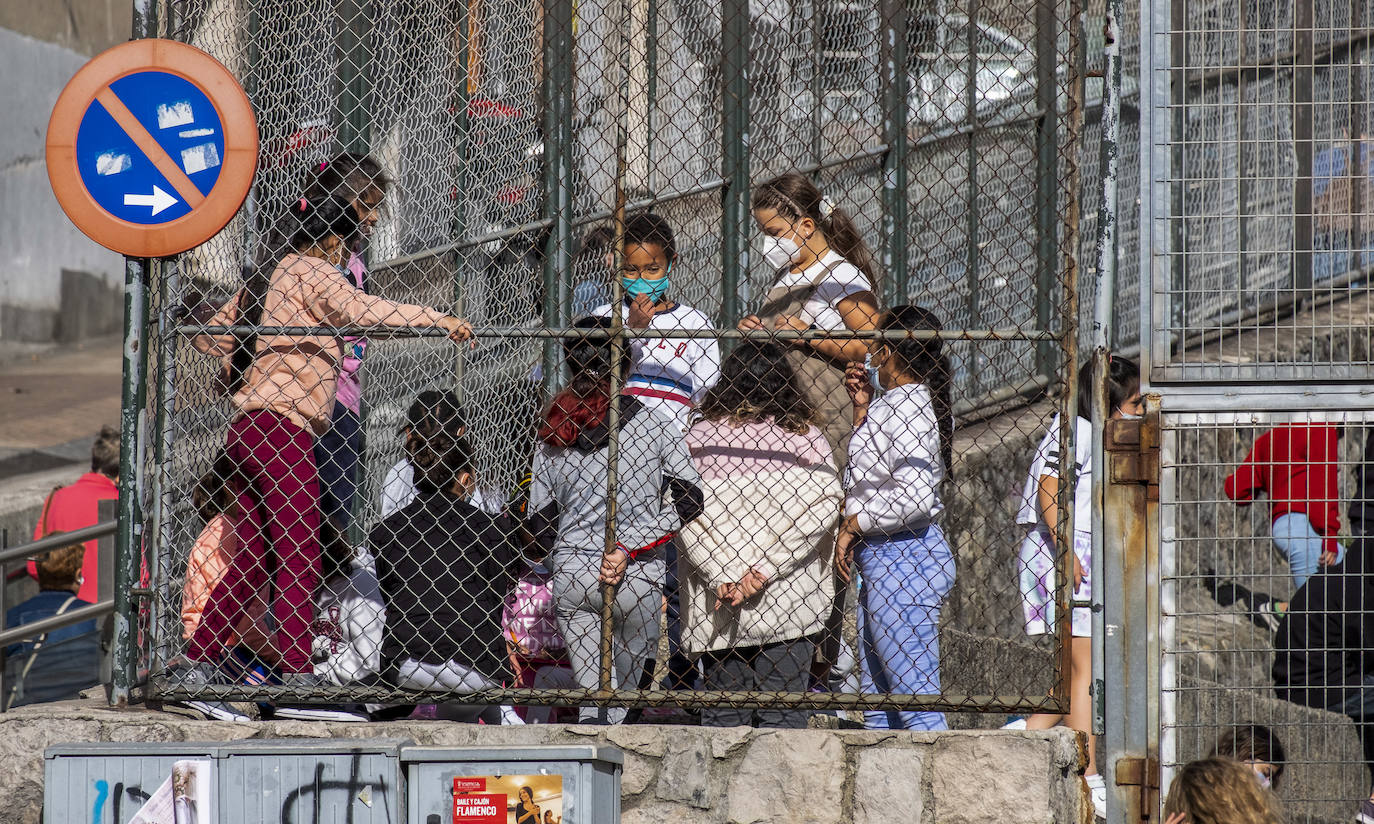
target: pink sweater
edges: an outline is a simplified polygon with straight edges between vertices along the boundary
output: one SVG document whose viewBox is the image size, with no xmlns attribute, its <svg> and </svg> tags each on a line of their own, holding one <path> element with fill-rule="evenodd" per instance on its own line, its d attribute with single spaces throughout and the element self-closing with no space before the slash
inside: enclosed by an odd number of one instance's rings
<svg viewBox="0 0 1374 824">
<path fill-rule="evenodd" d="M 304 429 L 319 434 L 329 429 L 338 369 L 345 354 L 345 339 L 331 336 L 261 336 L 257 339 L 256 356 L 234 401 L 241 411 L 271 410 Z M 401 327 L 435 327 L 446 314 L 421 306 L 397 303 L 369 295 L 352 286 L 334 267 L 322 260 L 293 253 L 284 257 L 271 277 L 262 320 L 267 326 L 370 325 Z M 233 337 L 227 336 L 193 338 L 193 343 L 200 351 L 228 359 L 233 353 Z M 238 294 L 206 322 L 211 326 L 229 326 L 238 315 Z"/>
<path fill-rule="evenodd" d="M 754 422 L 736 425 L 725 419 L 714 421 L 698 421 L 686 432 L 686 442 L 695 465 L 703 480 L 791 469 L 800 466 L 834 465 L 833 454 L 821 430 L 812 425 L 806 434 L 794 434 L 774 424 L 771 418 L 764 422 Z"/>
</svg>

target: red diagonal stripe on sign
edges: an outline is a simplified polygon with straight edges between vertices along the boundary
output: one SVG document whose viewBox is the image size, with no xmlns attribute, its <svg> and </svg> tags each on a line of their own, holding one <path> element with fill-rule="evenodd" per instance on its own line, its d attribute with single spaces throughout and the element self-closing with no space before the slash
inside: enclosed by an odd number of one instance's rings
<svg viewBox="0 0 1374 824">
<path fill-rule="evenodd" d="M 192 209 L 197 207 L 206 199 L 179 165 L 167 154 L 156 140 L 107 85 L 96 94 L 96 98 L 116 122 L 129 136 L 140 150 L 163 175 Z"/>
</svg>

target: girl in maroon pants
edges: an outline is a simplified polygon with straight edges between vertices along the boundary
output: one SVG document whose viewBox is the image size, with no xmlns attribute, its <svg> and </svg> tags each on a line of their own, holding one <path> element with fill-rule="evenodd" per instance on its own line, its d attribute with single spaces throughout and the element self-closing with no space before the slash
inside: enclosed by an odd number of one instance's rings
<svg viewBox="0 0 1374 824">
<path fill-rule="evenodd" d="M 345 354 L 343 337 L 324 335 L 203 336 L 193 341 L 199 350 L 227 359 L 227 380 L 239 413 L 229 428 L 226 448 L 247 480 L 241 499 L 243 512 L 255 511 L 262 530 L 245 527 L 242 546 L 211 597 L 188 647 L 185 665 L 172 668 L 172 679 L 187 688 L 212 682 L 229 634 L 254 593 L 267 579 L 268 567 L 276 568 L 274 613 L 285 684 L 309 687 L 315 683 L 310 663 L 311 596 L 319 580 L 319 482 L 313 451 L 315 437 L 329 426 L 339 363 Z M 341 272 L 359 223 L 355 211 L 344 200 L 331 197 L 312 202 L 303 197 L 289 208 L 292 249 L 268 277 L 254 276 L 207 324 L 212 327 L 236 324 L 293 327 L 364 325 L 443 328 L 454 341 L 470 340 L 473 332 L 464 320 L 427 307 L 392 302 L 360 291 Z"/>
</svg>

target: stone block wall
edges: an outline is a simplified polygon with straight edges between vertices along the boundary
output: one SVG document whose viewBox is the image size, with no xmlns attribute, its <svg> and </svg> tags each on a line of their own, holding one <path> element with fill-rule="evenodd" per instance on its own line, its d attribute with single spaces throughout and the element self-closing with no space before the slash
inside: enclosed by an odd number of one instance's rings
<svg viewBox="0 0 1374 824">
<path fill-rule="evenodd" d="M 0 717 L 0 823 L 37 824 L 41 819 L 43 749 L 62 742 L 126 742 L 223 741 L 272 738 L 401 738 L 419 745 L 472 746 L 595 743 L 614 745 L 623 751 L 622 824 L 759 824 L 784 821 L 796 824 L 876 824 L 934 822 L 941 824 L 1074 824 L 1087 807 L 1080 776 L 1084 762 L 1078 736 L 1063 729 L 1041 732 L 972 731 L 925 733 L 824 730 L 765 730 L 637 725 L 617 727 L 549 726 L 504 727 L 435 722 L 354 723 L 294 722 L 231 723 L 192 721 L 175 715 L 139 710 L 115 711 L 89 704 L 69 703 L 18 709 Z"/>
</svg>

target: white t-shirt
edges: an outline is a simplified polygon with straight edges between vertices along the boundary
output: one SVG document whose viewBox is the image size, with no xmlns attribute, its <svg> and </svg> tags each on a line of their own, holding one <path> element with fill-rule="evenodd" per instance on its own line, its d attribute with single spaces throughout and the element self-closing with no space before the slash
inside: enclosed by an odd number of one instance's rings
<svg viewBox="0 0 1374 824">
<path fill-rule="evenodd" d="M 807 287 L 826 269 L 826 274 L 806 301 L 802 313 L 802 319 L 820 329 L 830 331 L 846 329 L 843 318 L 837 308 L 840 301 L 854 294 L 873 291 L 873 287 L 863 272 L 832 249 L 801 272 L 785 271 L 776 284 L 791 289 Z"/>
<path fill-rule="evenodd" d="M 1035 454 L 1024 488 L 1017 520 L 1018 524 L 1039 524 L 1045 522 L 1039 504 L 1038 487 L 1040 478 L 1044 476 L 1062 477 L 1059 443 L 1060 415 L 1055 415 Z M 1075 444 L 1077 471 L 1074 512 L 1075 532 L 1088 534 L 1091 530 L 1092 446 L 1092 422 L 1076 416 Z"/>
<path fill-rule="evenodd" d="M 386 471 L 380 497 L 380 518 L 385 519 L 395 512 L 409 505 L 418 494 L 413 480 L 414 470 L 408 459 L 404 457 Z M 483 494 L 481 488 L 473 491 L 469 500 L 472 505 L 488 514 L 497 515 L 500 511 L 501 495 Z"/>
<path fill-rule="evenodd" d="M 648 407 L 675 421 L 680 431 L 685 431 L 689 414 L 719 378 L 721 362 L 718 343 L 714 338 L 647 338 L 631 340 L 631 365 L 625 388 L 626 393 L 635 396 Z M 655 314 L 647 327 L 654 330 L 712 330 L 714 326 L 707 314 L 678 302 L 672 310 Z M 593 316 L 610 317 L 610 307 L 608 303 L 594 310 Z M 629 307 L 622 305 L 622 320 L 628 320 Z"/>
</svg>

